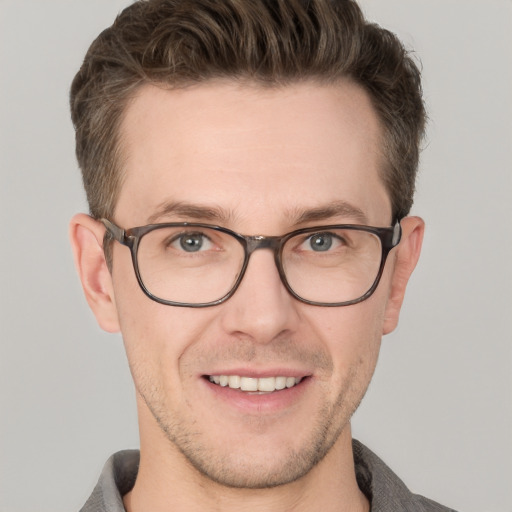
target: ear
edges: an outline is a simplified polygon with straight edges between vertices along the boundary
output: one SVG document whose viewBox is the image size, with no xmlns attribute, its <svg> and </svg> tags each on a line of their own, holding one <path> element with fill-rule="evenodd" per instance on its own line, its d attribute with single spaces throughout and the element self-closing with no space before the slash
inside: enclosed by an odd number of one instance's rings
<svg viewBox="0 0 512 512">
<path fill-rule="evenodd" d="M 402 237 L 400 242 L 396 249 L 393 273 L 391 281 L 391 286 L 390 293 L 386 307 L 383 329 L 383 334 L 387 334 L 391 332 L 396 328 L 408 281 L 416 265 L 420 255 L 424 231 L 424 221 L 418 217 L 407 217 L 401 220 L 402 233 Z"/>
<path fill-rule="evenodd" d="M 87 301 L 95 316 L 100 327 L 108 332 L 116 332 L 120 330 L 114 295 L 111 275 L 106 263 L 103 250 L 103 238 L 105 230 L 103 225 L 86 214 L 77 214 L 71 219 L 69 232 L 75 263 Z"/>
</svg>

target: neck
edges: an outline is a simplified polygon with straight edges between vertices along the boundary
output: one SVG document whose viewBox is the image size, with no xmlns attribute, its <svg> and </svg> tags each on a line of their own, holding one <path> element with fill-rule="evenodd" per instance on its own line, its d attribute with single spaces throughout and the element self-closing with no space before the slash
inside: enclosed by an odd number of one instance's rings
<svg viewBox="0 0 512 512">
<path fill-rule="evenodd" d="M 369 512 L 369 503 L 357 486 L 354 467 L 350 426 L 348 425 L 324 459 L 317 464 L 311 471 L 295 482 L 271 488 L 263 489 L 230 488 L 215 482 L 198 472 L 181 453 L 165 437 L 158 442 L 153 436 L 143 436 L 141 428 L 141 455 L 139 471 L 134 488 L 123 499 L 127 512 L 141 512 L 148 510 L 155 512 L 199 512 L 207 511 L 238 512 L 248 511 L 255 512 L 299 512 L 315 510 L 326 512 Z"/>
</svg>

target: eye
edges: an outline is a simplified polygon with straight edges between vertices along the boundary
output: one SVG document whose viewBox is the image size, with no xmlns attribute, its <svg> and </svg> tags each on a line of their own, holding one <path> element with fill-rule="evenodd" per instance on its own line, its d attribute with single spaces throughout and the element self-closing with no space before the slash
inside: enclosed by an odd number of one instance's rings
<svg viewBox="0 0 512 512">
<path fill-rule="evenodd" d="M 169 245 L 174 248 L 180 250 L 190 253 L 208 250 L 212 248 L 212 243 L 208 236 L 203 233 L 197 232 L 192 233 L 187 233 L 181 234 L 172 240 Z"/>
<path fill-rule="evenodd" d="M 326 252 L 332 249 L 336 249 L 342 245 L 342 241 L 336 234 L 325 232 L 327 233 L 316 233 L 307 238 L 302 245 L 304 250 L 311 250 L 315 252 Z"/>
</svg>

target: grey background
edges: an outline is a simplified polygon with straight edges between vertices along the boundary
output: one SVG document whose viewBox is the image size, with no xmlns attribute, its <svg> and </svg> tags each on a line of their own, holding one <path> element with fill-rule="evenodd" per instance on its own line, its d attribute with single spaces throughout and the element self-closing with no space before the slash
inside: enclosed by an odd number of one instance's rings
<svg viewBox="0 0 512 512">
<path fill-rule="evenodd" d="M 364 0 L 367 15 L 399 34 L 420 56 L 424 69 L 425 91 L 431 119 L 414 212 L 426 218 L 427 230 L 422 259 L 411 282 L 399 329 L 385 339 L 378 369 L 368 394 L 354 420 L 354 434 L 376 451 L 416 491 L 466 512 L 512 512 L 512 236 L 512 120 L 512 2 L 508 0 Z M 124 0 L 0 0 L 0 223 L 1 227 L 0 378 L 0 512 L 53 512 L 78 510 L 92 489 L 105 459 L 117 449 L 138 446 L 132 383 L 119 337 L 101 332 L 88 309 L 75 274 L 67 238 L 67 222 L 74 212 L 87 210 L 74 157 L 73 134 L 67 107 L 68 86 L 90 42 L 128 2 Z"/>
</svg>

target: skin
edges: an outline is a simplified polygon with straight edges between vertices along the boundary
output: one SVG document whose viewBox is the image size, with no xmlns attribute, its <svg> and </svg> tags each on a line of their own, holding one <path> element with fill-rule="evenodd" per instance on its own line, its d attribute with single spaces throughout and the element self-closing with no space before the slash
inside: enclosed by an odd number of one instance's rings
<svg viewBox="0 0 512 512">
<path fill-rule="evenodd" d="M 391 252 L 379 287 L 369 299 L 353 306 L 328 308 L 305 305 L 288 294 L 280 280 L 270 251 L 260 250 L 252 255 L 244 280 L 233 297 L 221 305 L 202 309 L 169 307 L 147 299 L 136 281 L 128 249 L 116 243 L 113 250 L 113 270 L 108 272 L 101 248 L 104 226 L 81 213 L 71 220 L 71 237 L 77 266 L 88 301 L 102 329 L 122 333 L 136 389 L 141 441 L 141 464 L 135 488 L 124 499 L 127 511 L 263 510 L 267 511 L 338 510 L 368 511 L 369 504 L 356 485 L 351 444 L 350 418 L 365 393 L 376 364 L 382 336 L 396 327 L 408 279 L 418 259 L 424 227 L 420 218 L 410 217 L 402 221 L 402 243 Z M 166 221 L 201 221 L 221 225 L 247 235 L 279 235 L 302 227 L 335 223 L 359 223 L 386 227 L 392 223 L 390 201 L 379 174 L 384 161 L 380 151 L 381 128 L 369 99 L 362 88 L 347 82 L 329 86 L 307 83 L 272 89 L 229 82 L 211 82 L 175 91 L 145 85 L 128 107 L 121 130 L 126 165 L 124 179 L 113 221 L 125 228 Z M 252 395 L 246 400 L 207 382 L 205 375 L 229 374 L 255 376 L 284 374 L 305 377 L 303 384 L 278 395 Z M 163 204 L 179 201 L 213 209 L 216 216 L 173 211 L 155 219 Z M 315 220 L 301 218 L 302 213 L 341 201 L 360 211 L 362 219 L 345 210 L 327 213 Z"/>
</svg>

